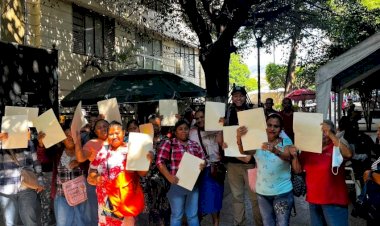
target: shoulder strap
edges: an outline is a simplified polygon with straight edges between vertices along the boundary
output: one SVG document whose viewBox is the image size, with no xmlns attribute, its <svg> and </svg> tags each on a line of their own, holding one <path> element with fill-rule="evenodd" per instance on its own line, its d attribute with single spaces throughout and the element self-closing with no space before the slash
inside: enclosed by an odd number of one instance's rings
<svg viewBox="0 0 380 226">
<path fill-rule="evenodd" d="M 169 138 L 170 145 L 169 156 L 170 159 L 168 160 L 171 161 L 172 149 L 172 140 L 173 139 Z"/>
<path fill-rule="evenodd" d="M 7 151 L 10 153 L 12 159 L 15 163 L 16 165 L 21 166 L 20 162 L 18 160 L 15 155 L 14 151 L 11 149 Z"/>
<path fill-rule="evenodd" d="M 206 157 L 206 160 L 208 155 L 206 150 L 203 144 L 203 143 L 200 133 L 200 129 L 198 126 L 197 130 L 198 138 L 203 151 Z"/>
</svg>

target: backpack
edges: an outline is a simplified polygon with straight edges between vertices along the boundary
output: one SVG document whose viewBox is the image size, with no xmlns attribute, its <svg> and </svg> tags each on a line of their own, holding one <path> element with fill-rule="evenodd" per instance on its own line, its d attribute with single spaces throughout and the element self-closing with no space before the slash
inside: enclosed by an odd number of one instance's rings
<svg viewBox="0 0 380 226">
<path fill-rule="evenodd" d="M 354 207 L 351 213 L 352 216 L 357 217 L 363 218 L 367 220 L 375 221 L 380 220 L 380 184 L 376 183 L 373 177 L 373 171 L 367 171 L 368 177 L 362 189 L 361 193 L 354 204 Z"/>
</svg>

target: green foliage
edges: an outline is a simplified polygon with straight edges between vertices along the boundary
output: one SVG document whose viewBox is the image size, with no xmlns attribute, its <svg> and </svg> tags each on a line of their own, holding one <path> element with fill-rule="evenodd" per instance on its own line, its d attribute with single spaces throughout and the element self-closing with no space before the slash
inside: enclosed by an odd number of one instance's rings
<svg viewBox="0 0 380 226">
<path fill-rule="evenodd" d="M 370 10 L 379 9 L 380 7 L 380 1 L 378 0 L 361 0 L 362 5 L 363 5 L 369 9 Z"/>
<path fill-rule="evenodd" d="M 229 69 L 229 82 L 231 85 L 235 83 L 236 85 L 243 86 L 249 91 L 256 90 L 257 88 L 257 80 L 253 78 L 249 78 L 249 77 L 251 73 L 247 65 L 242 60 L 240 55 L 233 53 L 231 55 Z"/>
<path fill-rule="evenodd" d="M 266 79 L 269 85 L 270 89 L 273 89 L 284 88 L 287 69 L 287 66 L 283 65 L 278 65 L 273 63 L 266 65 Z M 296 67 L 295 74 L 294 88 L 296 89 L 301 88 L 311 88 L 314 84 L 315 82 L 314 73 L 310 73 L 310 71 L 304 68 L 300 67 Z"/>
<path fill-rule="evenodd" d="M 269 88 L 273 90 L 273 89 L 284 88 L 285 86 L 285 81 L 287 69 L 286 66 L 279 65 L 272 63 L 267 65 L 265 70 L 266 78 L 267 81 L 269 85 Z"/>
</svg>

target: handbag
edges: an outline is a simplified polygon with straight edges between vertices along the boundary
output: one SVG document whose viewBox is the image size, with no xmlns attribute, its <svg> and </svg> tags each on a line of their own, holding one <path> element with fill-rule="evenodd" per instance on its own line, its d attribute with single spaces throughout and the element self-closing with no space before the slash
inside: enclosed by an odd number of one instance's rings
<svg viewBox="0 0 380 226">
<path fill-rule="evenodd" d="M 21 179 L 21 186 L 32 189 L 36 190 L 40 185 L 38 181 L 38 178 L 34 171 L 33 171 L 30 169 L 26 168 L 22 168 L 20 173 Z M 14 151 L 12 150 L 8 150 L 10 153 L 12 159 L 15 163 L 17 165 L 20 167 L 22 167 L 20 163 L 16 157 Z"/>
<path fill-rule="evenodd" d="M 153 168 L 151 174 L 149 171 L 148 173 L 150 178 L 153 185 L 156 185 L 159 190 L 166 194 L 169 191 L 171 184 L 166 178 L 159 170 L 157 166 L 155 165 Z M 172 141 L 173 140 L 169 139 L 170 143 L 169 160 L 165 162 L 165 165 L 168 171 L 170 172 L 170 166 L 172 151 Z"/>
<path fill-rule="evenodd" d="M 75 206 L 87 200 L 87 191 L 85 181 L 85 179 L 83 175 L 82 175 L 71 180 L 70 180 L 63 183 L 62 184 L 63 191 L 68 204 L 71 206 Z"/>
<path fill-rule="evenodd" d="M 291 180 L 293 187 L 293 194 L 298 197 L 303 196 L 306 194 L 306 188 L 305 177 L 305 173 L 303 172 L 299 174 L 293 173 L 292 171 L 291 176 Z"/>
<path fill-rule="evenodd" d="M 368 175 L 368 178 L 363 187 L 361 193 L 358 197 L 353 206 L 353 211 L 352 209 L 351 215 L 354 217 L 359 217 L 364 219 L 373 221 L 376 220 L 380 220 L 380 185 L 376 183 L 372 176 L 373 172 L 374 171 L 370 171 Z"/>
<path fill-rule="evenodd" d="M 215 163 L 211 163 L 211 177 L 217 182 L 221 184 L 223 184 L 225 179 L 226 172 L 226 168 L 224 164 L 221 162 L 213 162 Z M 208 155 L 204 146 L 203 143 L 200 133 L 200 128 L 197 129 L 198 137 L 199 141 L 203 151 L 206 157 L 206 160 Z"/>
<path fill-rule="evenodd" d="M 216 163 L 211 163 L 211 174 L 212 178 L 218 182 L 219 183 L 223 184 L 225 179 L 226 172 L 226 168 L 223 163 L 219 162 L 214 162 Z"/>
</svg>

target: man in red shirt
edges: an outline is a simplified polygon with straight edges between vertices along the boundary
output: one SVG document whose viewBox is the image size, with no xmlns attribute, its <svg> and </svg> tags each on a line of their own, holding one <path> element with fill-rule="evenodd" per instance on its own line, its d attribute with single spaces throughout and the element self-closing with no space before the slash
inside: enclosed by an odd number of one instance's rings
<svg viewBox="0 0 380 226">
<path fill-rule="evenodd" d="M 284 130 L 286 134 L 292 141 L 294 144 L 294 138 L 293 123 L 293 119 L 294 111 L 292 106 L 292 102 L 290 98 L 284 98 L 282 101 L 282 105 L 283 109 L 279 113 L 282 117 L 283 118 Z"/>
</svg>

